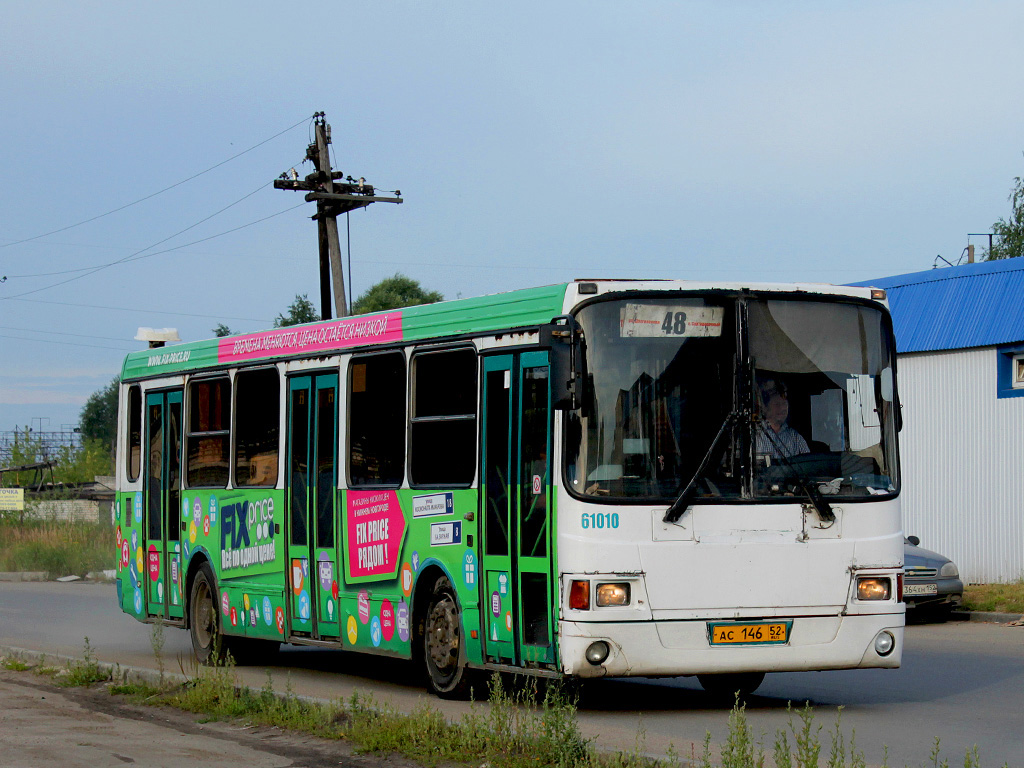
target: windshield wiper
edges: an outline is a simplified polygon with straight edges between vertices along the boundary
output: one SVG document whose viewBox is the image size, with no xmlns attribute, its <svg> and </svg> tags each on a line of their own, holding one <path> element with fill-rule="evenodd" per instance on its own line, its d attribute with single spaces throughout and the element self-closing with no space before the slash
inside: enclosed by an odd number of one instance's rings
<svg viewBox="0 0 1024 768">
<path fill-rule="evenodd" d="M 703 477 L 720 441 L 727 430 L 740 416 L 740 411 L 734 410 L 727 415 L 704 457 L 687 485 L 682 492 L 667 510 L 662 522 L 675 523 L 680 518 L 690 504 L 695 493 L 698 483 Z"/>
<path fill-rule="evenodd" d="M 726 417 L 698 467 L 682 492 L 667 510 L 663 518 L 663 522 L 675 524 L 692 502 L 699 482 L 703 478 L 721 440 L 728 430 L 741 416 L 740 411 L 732 411 Z M 814 485 L 806 479 L 796 466 L 785 457 L 780 449 L 778 458 L 788 469 L 820 517 L 825 522 L 832 522 L 836 519 L 833 510 Z M 773 439 L 774 435 L 768 434 L 769 440 Z M 761 429 L 765 429 L 764 425 L 760 424 Z"/>
<path fill-rule="evenodd" d="M 835 521 L 835 515 L 831 507 L 818 490 L 813 481 L 809 482 L 797 468 L 784 454 L 783 448 L 778 439 L 764 423 L 760 422 L 758 426 L 775 446 L 779 454 L 778 459 L 785 465 L 806 495 L 822 520 L 827 523 Z"/>
</svg>

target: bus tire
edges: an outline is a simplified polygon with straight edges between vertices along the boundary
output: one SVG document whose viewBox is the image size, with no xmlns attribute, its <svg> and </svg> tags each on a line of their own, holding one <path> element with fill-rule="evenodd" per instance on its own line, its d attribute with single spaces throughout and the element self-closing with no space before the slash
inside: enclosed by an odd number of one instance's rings
<svg viewBox="0 0 1024 768">
<path fill-rule="evenodd" d="M 220 623 L 217 607 L 215 578 L 209 564 L 204 562 L 199 567 L 193 579 L 188 605 L 190 634 L 195 657 L 200 664 L 217 665 L 224 661 L 227 649 L 220 631 Z"/>
<path fill-rule="evenodd" d="M 751 672 L 747 673 L 705 674 L 697 675 L 698 680 L 705 691 L 717 702 L 731 705 L 738 700 L 742 702 L 760 686 L 765 676 L 765 672 Z"/>
<path fill-rule="evenodd" d="M 447 699 L 465 698 L 469 692 L 469 673 L 463 662 L 463 645 L 460 613 L 456 593 L 449 579 L 442 575 L 437 578 L 431 590 L 426 607 L 423 642 L 424 662 L 427 673 L 427 683 L 429 690 L 439 697 Z"/>
</svg>

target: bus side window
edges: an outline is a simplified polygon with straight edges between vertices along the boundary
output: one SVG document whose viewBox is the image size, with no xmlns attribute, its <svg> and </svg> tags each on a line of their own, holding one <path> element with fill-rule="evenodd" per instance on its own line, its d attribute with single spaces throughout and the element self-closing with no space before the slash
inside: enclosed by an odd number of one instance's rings
<svg viewBox="0 0 1024 768">
<path fill-rule="evenodd" d="M 399 486 L 405 476 L 406 384 L 405 359 L 403 353 L 387 353 L 356 358 L 352 360 L 349 371 L 348 410 L 349 459 L 348 480 L 350 486 Z"/>
<path fill-rule="evenodd" d="M 419 353 L 412 357 L 412 415 L 410 428 L 409 466 L 410 484 L 416 486 L 469 486 L 475 477 L 476 448 L 476 420 L 478 376 L 476 351 L 470 347 Z"/>
<path fill-rule="evenodd" d="M 230 439 L 230 380 L 226 378 L 194 381 L 189 385 L 189 432 L 187 440 L 187 478 L 189 487 L 226 487 L 228 482 Z"/>
<path fill-rule="evenodd" d="M 142 408 L 141 389 L 138 385 L 128 388 L 126 423 L 128 427 L 128 443 L 126 459 L 126 468 L 128 480 L 133 481 L 138 479 L 141 467 L 142 431 Z"/>
<path fill-rule="evenodd" d="M 277 483 L 278 471 L 280 416 L 280 378 L 277 369 L 263 369 L 239 372 L 235 379 L 236 390 L 234 427 L 235 431 L 234 481 L 235 487 L 252 486 L 274 487 Z"/>
</svg>

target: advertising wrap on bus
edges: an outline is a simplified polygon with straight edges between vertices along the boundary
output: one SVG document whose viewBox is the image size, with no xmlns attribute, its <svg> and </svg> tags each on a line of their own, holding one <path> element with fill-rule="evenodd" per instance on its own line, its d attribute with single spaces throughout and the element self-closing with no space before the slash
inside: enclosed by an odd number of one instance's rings
<svg viewBox="0 0 1024 768">
<path fill-rule="evenodd" d="M 219 363 L 230 364 L 259 358 L 269 354 L 288 355 L 339 349 L 368 344 L 380 344 L 402 341 L 402 312 L 390 312 L 385 314 L 365 318 L 347 319 L 307 326 L 297 326 L 241 336 L 224 338 L 219 341 L 218 356 Z"/>
</svg>

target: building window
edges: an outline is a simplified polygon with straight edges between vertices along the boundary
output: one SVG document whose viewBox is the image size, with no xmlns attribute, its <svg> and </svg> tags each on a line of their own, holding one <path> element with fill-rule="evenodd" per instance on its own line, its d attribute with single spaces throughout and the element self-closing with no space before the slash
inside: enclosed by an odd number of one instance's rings
<svg viewBox="0 0 1024 768">
<path fill-rule="evenodd" d="M 410 421 L 409 474 L 411 485 L 443 487 L 469 486 L 475 476 L 477 390 L 478 386 L 477 357 L 474 349 L 462 348 L 416 354 L 412 359 L 412 417 Z"/>
<path fill-rule="evenodd" d="M 997 395 L 998 399 L 1018 397 L 1024 397 L 1024 343 L 996 347 L 997 379 Z"/>
<path fill-rule="evenodd" d="M 235 412 L 235 459 L 234 474 L 236 487 L 255 486 L 271 487 L 276 486 L 278 476 L 280 393 L 280 379 L 277 369 L 264 369 L 237 373 L 235 380 L 236 393 Z"/>
<path fill-rule="evenodd" d="M 187 439 L 187 478 L 189 487 L 225 488 L 228 484 L 230 447 L 230 382 L 226 377 L 208 380 L 193 381 L 189 388 L 189 431 Z"/>
<path fill-rule="evenodd" d="M 406 368 L 404 355 L 400 352 L 354 358 L 349 369 L 348 414 L 349 453 L 348 482 L 350 487 L 367 486 L 400 486 L 404 477 L 406 415 Z"/>
</svg>

